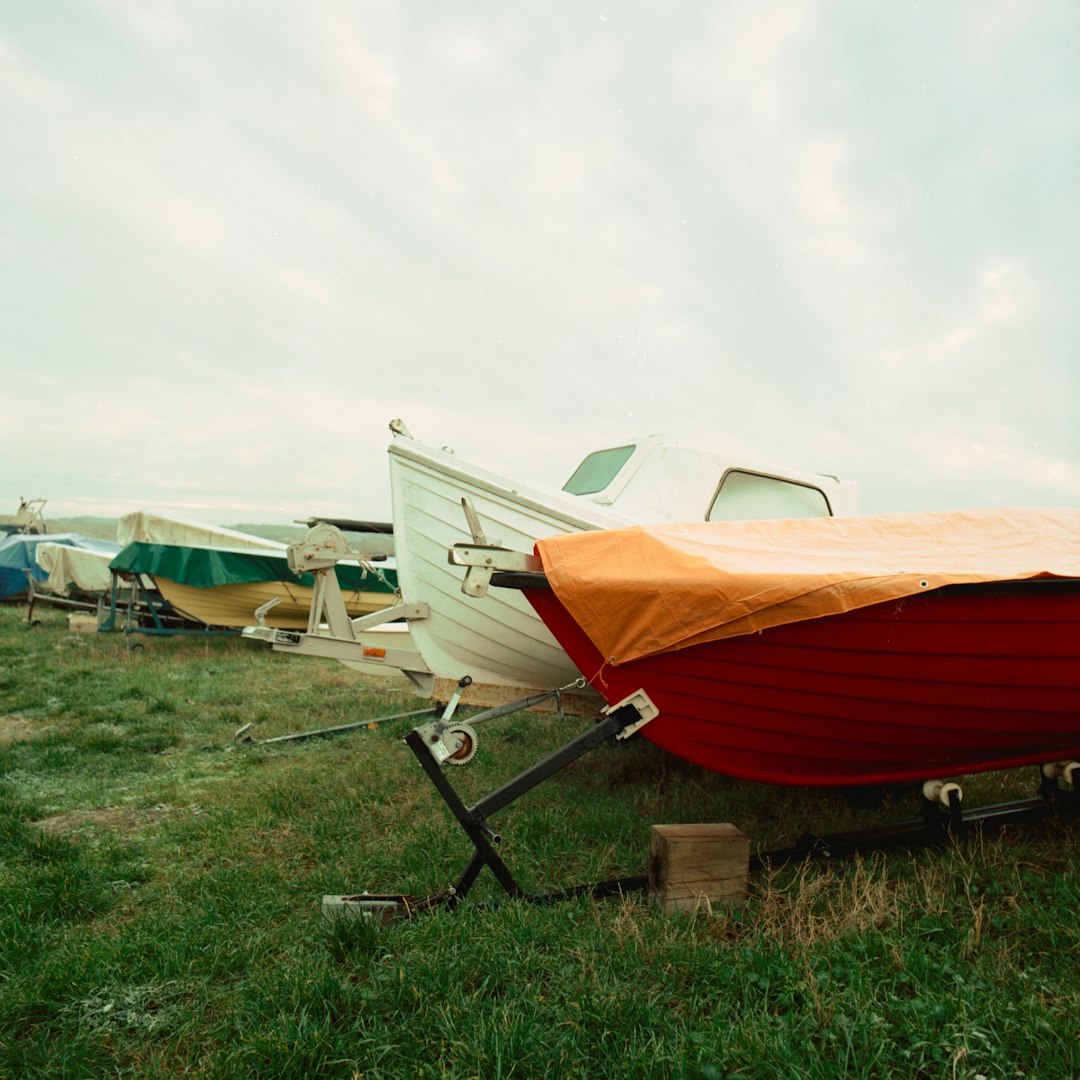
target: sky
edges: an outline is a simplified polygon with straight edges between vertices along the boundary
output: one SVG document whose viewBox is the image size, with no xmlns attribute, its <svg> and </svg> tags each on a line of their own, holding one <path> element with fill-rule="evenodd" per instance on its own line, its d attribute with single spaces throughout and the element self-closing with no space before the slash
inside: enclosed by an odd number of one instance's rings
<svg viewBox="0 0 1080 1080">
<path fill-rule="evenodd" d="M 697 446 L 856 480 L 865 512 L 1080 503 L 1080 6 L 1073 0 L 762 0 L 562 0 L 439 4 L 414 0 L 5 0 L 0 6 L 0 513 L 14 513 L 20 495 L 48 498 L 47 516 L 114 515 L 148 506 L 217 523 L 294 521 L 314 513 L 373 518 L 389 516 L 388 422 L 400 416 L 418 438 L 512 477 L 561 485 L 585 453 L 650 432 L 672 433 Z"/>
</svg>

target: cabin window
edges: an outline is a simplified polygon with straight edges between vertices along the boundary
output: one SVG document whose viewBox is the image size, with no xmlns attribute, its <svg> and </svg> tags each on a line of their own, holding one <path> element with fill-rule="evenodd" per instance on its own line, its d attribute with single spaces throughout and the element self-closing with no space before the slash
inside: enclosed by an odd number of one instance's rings
<svg viewBox="0 0 1080 1080">
<path fill-rule="evenodd" d="M 738 470 L 729 470 L 723 478 L 707 517 L 711 521 L 728 521 L 762 519 L 819 517 L 831 515 L 831 509 L 823 491 L 813 486 L 775 477 Z"/>
<path fill-rule="evenodd" d="M 587 495 L 602 491 L 609 485 L 632 454 L 636 446 L 630 445 L 597 451 L 588 455 L 576 469 L 562 490 L 573 495 Z"/>
</svg>

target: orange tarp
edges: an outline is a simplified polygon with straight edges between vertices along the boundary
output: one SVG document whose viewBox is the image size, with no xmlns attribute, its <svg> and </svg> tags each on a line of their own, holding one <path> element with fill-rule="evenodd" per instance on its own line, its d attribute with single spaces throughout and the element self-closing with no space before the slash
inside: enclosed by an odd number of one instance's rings
<svg viewBox="0 0 1080 1080">
<path fill-rule="evenodd" d="M 955 584 L 1050 577 L 1080 577 L 1080 509 L 1026 509 L 1022 508 L 827 518 L 644 526 L 563 535 L 540 540 L 535 547 L 557 597 L 609 662 L 619 663 L 697 643 L 750 633 L 777 625 L 830 615 Z"/>
</svg>

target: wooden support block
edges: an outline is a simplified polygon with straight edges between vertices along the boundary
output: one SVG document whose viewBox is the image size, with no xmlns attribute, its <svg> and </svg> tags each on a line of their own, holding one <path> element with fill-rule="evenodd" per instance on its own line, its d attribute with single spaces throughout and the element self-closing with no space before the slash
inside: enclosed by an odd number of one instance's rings
<svg viewBox="0 0 1080 1080">
<path fill-rule="evenodd" d="M 687 824 L 653 825 L 651 836 L 649 878 L 650 897 L 666 911 L 691 911 L 703 906 L 707 908 L 714 906 L 730 907 L 743 904 L 748 894 L 750 840 L 732 823 Z"/>
<path fill-rule="evenodd" d="M 68 628 L 69 632 L 78 633 L 96 633 L 100 624 L 96 615 L 80 613 L 72 613 L 68 615 Z"/>
</svg>

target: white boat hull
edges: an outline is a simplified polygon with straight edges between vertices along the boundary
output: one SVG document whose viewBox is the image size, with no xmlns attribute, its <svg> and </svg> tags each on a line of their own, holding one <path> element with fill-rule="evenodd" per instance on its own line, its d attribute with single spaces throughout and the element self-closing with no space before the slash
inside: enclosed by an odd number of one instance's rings
<svg viewBox="0 0 1080 1080">
<path fill-rule="evenodd" d="M 509 484 L 502 478 L 471 466 L 461 467 L 453 456 L 407 439 L 398 439 L 389 448 L 398 583 L 404 603 L 426 603 L 429 616 L 409 623 L 413 644 L 437 678 L 456 680 L 468 674 L 475 682 L 530 690 L 563 687 L 581 674 L 526 601 L 512 590 L 493 590 L 481 599 L 470 598 L 460 591 L 465 571 L 448 563 L 448 548 L 470 537 L 461 498 L 470 498 L 488 538 L 514 550 L 530 550 L 538 538 L 585 529 L 618 527 L 629 522 L 599 506 L 552 489 Z"/>
</svg>

